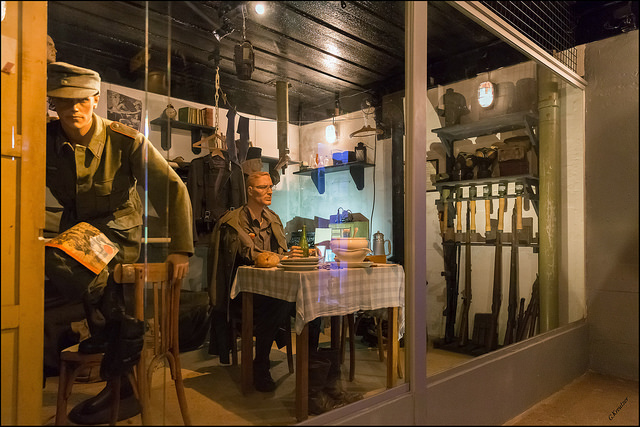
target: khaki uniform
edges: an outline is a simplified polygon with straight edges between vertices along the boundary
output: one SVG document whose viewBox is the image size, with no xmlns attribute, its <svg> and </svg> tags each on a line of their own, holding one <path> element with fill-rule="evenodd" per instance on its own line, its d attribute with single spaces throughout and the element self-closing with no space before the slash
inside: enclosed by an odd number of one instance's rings
<svg viewBox="0 0 640 427">
<path fill-rule="evenodd" d="M 137 183 L 148 189 L 147 194 L 162 223 L 168 226 L 169 253 L 182 252 L 192 255 L 194 251 L 193 242 L 191 205 L 186 186 L 161 155 L 141 133 L 120 123 L 111 121 L 93 114 L 94 131 L 92 139 L 86 147 L 78 145 L 74 149 L 68 141 L 59 121 L 50 122 L 47 126 L 47 163 L 46 184 L 54 196 L 64 208 L 60 223 L 60 233 L 81 221 L 89 223 L 100 230 L 118 247 L 119 251 L 109 266 L 122 262 L 129 263 L 138 261 L 141 245 L 143 217 L 143 206 L 136 188 Z M 79 279 L 85 272 L 72 274 L 75 283 L 68 283 L 68 272 L 62 277 L 52 269 L 51 263 L 47 262 L 47 275 L 61 292 L 71 299 L 80 298 L 83 290 L 99 293 L 106 283 L 101 278 L 91 283 Z M 47 254 L 47 261 L 52 258 Z M 60 264 L 58 260 L 52 264 Z"/>
<path fill-rule="evenodd" d="M 219 355 L 221 363 L 228 363 L 231 339 L 230 334 L 231 318 L 240 316 L 241 303 L 240 298 L 230 301 L 231 286 L 239 265 L 252 265 L 257 254 L 266 250 L 283 255 L 288 250 L 283 225 L 278 215 L 268 207 L 263 208 L 262 215 L 265 225 L 255 227 L 256 221 L 252 219 L 246 205 L 241 208 L 226 212 L 219 220 L 212 233 L 209 249 L 208 267 L 209 275 L 209 294 L 212 307 L 209 354 Z M 268 370 L 269 352 L 279 326 L 286 321 L 295 304 L 286 301 L 254 294 L 254 331 L 256 338 L 256 360 L 261 364 L 259 368 Z M 249 232 L 256 234 L 255 238 L 250 237 Z"/>
</svg>

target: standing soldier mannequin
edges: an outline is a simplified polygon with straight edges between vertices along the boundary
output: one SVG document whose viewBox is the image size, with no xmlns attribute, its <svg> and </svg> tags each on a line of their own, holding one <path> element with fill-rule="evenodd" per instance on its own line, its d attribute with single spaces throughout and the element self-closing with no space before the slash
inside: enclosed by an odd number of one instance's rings
<svg viewBox="0 0 640 427">
<path fill-rule="evenodd" d="M 100 96 L 100 77 L 97 72 L 62 62 L 48 64 L 47 94 L 52 100 L 59 119 L 47 124 L 47 186 L 63 208 L 60 224 L 60 233 L 83 221 L 98 229 L 118 248 L 117 254 L 98 275 L 57 248 L 45 247 L 45 272 L 51 285 L 70 302 L 82 301 L 91 336 L 80 343 L 79 351 L 83 353 L 106 353 L 100 370 L 103 377 L 123 376 L 119 420 L 138 414 L 139 406 L 133 395 L 131 385 L 123 373 L 139 359 L 144 329 L 143 323 L 124 314 L 124 298 L 121 286 L 114 282 L 111 274 L 116 263 L 135 263 L 140 256 L 143 216 L 143 207 L 136 188 L 136 182 L 149 189 L 149 198 L 164 224 L 168 224 L 169 254 L 166 260 L 170 265 L 173 279 L 186 278 L 188 271 L 188 257 L 193 254 L 191 207 L 187 189 L 179 177 L 144 135 L 129 127 L 97 116 L 94 112 Z M 78 424 L 109 423 L 110 390 L 107 386 L 100 394 L 77 405 L 68 416 Z M 121 335 L 115 337 L 108 331 L 119 330 Z"/>
</svg>

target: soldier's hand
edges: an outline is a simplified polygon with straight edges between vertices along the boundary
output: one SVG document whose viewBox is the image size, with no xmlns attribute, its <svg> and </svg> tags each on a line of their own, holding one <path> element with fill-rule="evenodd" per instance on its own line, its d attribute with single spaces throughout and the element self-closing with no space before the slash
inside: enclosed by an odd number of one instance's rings
<svg viewBox="0 0 640 427">
<path fill-rule="evenodd" d="M 184 253 L 172 253 L 167 257 L 165 262 L 171 263 L 172 271 L 172 281 L 179 278 L 183 279 L 187 277 L 189 269 L 188 255 Z"/>
</svg>

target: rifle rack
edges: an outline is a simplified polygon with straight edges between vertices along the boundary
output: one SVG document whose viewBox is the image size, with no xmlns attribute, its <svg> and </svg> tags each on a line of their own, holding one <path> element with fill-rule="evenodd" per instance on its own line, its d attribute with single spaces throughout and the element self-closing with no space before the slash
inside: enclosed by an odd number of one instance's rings
<svg viewBox="0 0 640 427">
<path fill-rule="evenodd" d="M 435 202 L 439 207 L 442 202 L 442 193 L 445 188 L 451 190 L 451 194 L 456 194 L 458 189 L 461 188 L 474 186 L 479 187 L 489 186 L 491 190 L 493 184 L 504 183 L 508 191 L 510 183 L 517 184 L 522 184 L 524 188 L 524 193 L 522 194 L 525 210 L 528 210 L 528 203 L 531 202 L 537 215 L 538 215 L 538 193 L 539 179 L 531 175 L 515 175 L 513 176 L 455 181 L 439 182 L 435 184 L 436 190 L 440 193 L 441 198 Z M 491 191 L 491 195 L 487 197 L 482 195 L 482 191 L 478 190 L 477 195 L 473 200 L 501 199 L 501 196 Z M 462 201 L 468 201 L 473 199 L 467 197 L 457 198 L 451 197 L 449 202 Z M 508 192 L 502 197 L 507 198 L 515 198 L 517 194 Z"/>
</svg>

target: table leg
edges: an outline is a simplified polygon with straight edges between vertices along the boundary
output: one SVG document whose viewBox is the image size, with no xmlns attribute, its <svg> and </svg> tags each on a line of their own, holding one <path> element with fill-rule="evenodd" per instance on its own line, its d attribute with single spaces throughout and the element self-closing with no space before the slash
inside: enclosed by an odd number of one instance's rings
<svg viewBox="0 0 640 427">
<path fill-rule="evenodd" d="M 242 292 L 242 320 L 241 343 L 241 387 L 243 394 L 247 394 L 253 390 L 253 293 L 247 292 Z"/>
<path fill-rule="evenodd" d="M 398 361 L 398 307 L 388 307 L 388 320 L 387 343 L 387 388 L 393 388 L 397 383 L 397 377 L 395 372 Z"/>
<path fill-rule="evenodd" d="M 308 325 L 306 324 L 300 334 L 296 336 L 296 407 L 295 411 L 297 420 L 302 421 L 308 419 L 308 360 L 309 354 L 308 343 L 309 339 L 308 330 Z"/>
<path fill-rule="evenodd" d="M 330 330 L 331 348 L 333 349 L 337 349 L 340 347 L 341 317 L 343 316 L 331 316 L 331 332 Z"/>
</svg>

